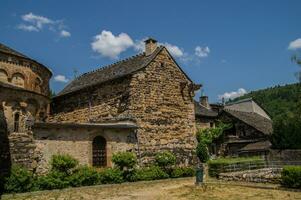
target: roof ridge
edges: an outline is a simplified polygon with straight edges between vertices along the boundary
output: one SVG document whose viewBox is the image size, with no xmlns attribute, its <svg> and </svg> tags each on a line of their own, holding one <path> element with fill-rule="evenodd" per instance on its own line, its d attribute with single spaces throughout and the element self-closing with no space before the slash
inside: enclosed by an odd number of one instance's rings
<svg viewBox="0 0 301 200">
<path fill-rule="evenodd" d="M 110 64 L 102 66 L 98 68 L 84 73 L 78 76 L 77 78 L 80 78 L 88 74 L 89 74 L 101 71 L 113 66 L 117 64 L 119 64 L 123 62 L 128 61 L 137 57 L 140 56 L 144 55 L 144 52 L 138 54 L 122 59 Z"/>
<path fill-rule="evenodd" d="M 252 97 L 248 97 L 250 98 L 245 98 L 237 101 L 235 102 L 231 102 L 225 105 L 226 106 L 234 105 L 237 104 L 249 101 L 254 101 Z"/>
</svg>

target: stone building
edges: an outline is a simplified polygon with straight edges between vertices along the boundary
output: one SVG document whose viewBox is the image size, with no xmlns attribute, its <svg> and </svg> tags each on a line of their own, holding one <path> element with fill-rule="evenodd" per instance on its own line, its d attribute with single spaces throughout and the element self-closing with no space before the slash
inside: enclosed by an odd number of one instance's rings
<svg viewBox="0 0 301 200">
<path fill-rule="evenodd" d="M 145 52 L 110 65 L 84 74 L 71 81 L 57 96 L 52 99 L 50 113 L 48 114 L 49 92 L 48 83 L 51 73 L 46 67 L 7 47 L 2 48 L 11 50 L 7 53 L 7 57 L 14 55 L 21 60 L 13 63 L 7 59 L 0 63 L 0 72 L 1 82 L 1 101 L 4 108 L 4 116 L 7 123 L 9 139 L 17 144 L 17 137 L 9 137 L 17 132 L 20 140 L 27 141 L 17 145 L 22 146 L 25 142 L 30 149 L 14 151 L 15 147 L 10 149 L 11 157 L 19 153 L 30 155 L 34 159 L 25 158 L 24 162 L 31 163 L 30 167 L 39 172 L 47 171 L 47 164 L 53 154 L 69 154 L 78 159 L 80 163 L 98 167 L 111 166 L 111 157 L 113 153 L 120 151 L 130 151 L 137 154 L 138 160 L 141 165 L 150 163 L 157 152 L 165 150 L 172 151 L 177 157 L 178 165 L 191 165 L 194 161 L 194 150 L 196 145 L 195 134 L 194 91 L 201 87 L 193 83 L 176 62 L 164 46 L 157 46 L 157 41 L 148 38 L 145 42 Z M 23 122 L 27 119 L 36 119 L 32 131 L 28 130 L 25 123 L 19 123 L 17 131 L 15 127 L 15 113 L 19 113 L 19 119 Z M 17 69 L 21 72 L 17 77 L 22 77 L 20 81 L 12 81 L 13 69 Z M 33 136 L 22 139 L 25 130 Z"/>
<path fill-rule="evenodd" d="M 272 132 L 272 122 L 266 111 L 262 108 L 252 99 L 246 99 L 225 105 L 209 104 L 207 97 L 201 97 L 200 102 L 195 103 L 196 122 L 198 128 L 214 127 L 216 122 L 219 121 L 232 125 L 232 128 L 226 130 L 222 138 L 216 140 L 210 149 L 211 154 L 223 156 L 236 156 L 263 155 L 267 153 L 271 145 L 269 137 Z"/>
<path fill-rule="evenodd" d="M 30 135 L 31 124 L 35 121 L 41 121 L 45 119 L 49 111 L 49 105 L 50 101 L 49 96 L 49 80 L 52 75 L 51 71 L 46 67 L 38 62 L 0 43 L 0 140 L 0 171 L 5 172 L 10 168 L 10 159 L 15 163 L 21 164 L 31 168 L 36 165 L 34 152 L 35 146 L 32 142 L 33 139 Z"/>
</svg>

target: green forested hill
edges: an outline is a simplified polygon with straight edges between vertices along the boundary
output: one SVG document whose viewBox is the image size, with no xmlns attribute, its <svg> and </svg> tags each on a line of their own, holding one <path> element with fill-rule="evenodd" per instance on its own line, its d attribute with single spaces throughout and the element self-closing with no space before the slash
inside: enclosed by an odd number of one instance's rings
<svg viewBox="0 0 301 200">
<path fill-rule="evenodd" d="M 297 84 L 290 84 L 282 86 L 277 86 L 260 90 L 256 91 L 253 91 L 245 95 L 235 99 L 230 102 L 237 101 L 243 99 L 252 97 L 255 101 L 259 103 L 264 109 L 268 111 L 268 112 L 272 118 L 278 117 L 281 115 L 292 113 L 295 113 L 296 110 L 298 110 L 297 105 L 301 100 L 300 98 L 301 96 L 301 84 L 295 83 Z"/>
</svg>

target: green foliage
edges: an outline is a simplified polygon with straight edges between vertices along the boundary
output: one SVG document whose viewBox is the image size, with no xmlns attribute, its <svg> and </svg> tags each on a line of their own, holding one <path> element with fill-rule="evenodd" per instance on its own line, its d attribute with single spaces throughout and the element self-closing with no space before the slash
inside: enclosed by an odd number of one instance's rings
<svg viewBox="0 0 301 200">
<path fill-rule="evenodd" d="M 100 182 L 104 184 L 107 184 L 120 183 L 124 182 L 123 176 L 123 172 L 120 169 L 116 168 L 107 168 L 100 172 L 99 171 L 100 178 Z"/>
<path fill-rule="evenodd" d="M 251 98 L 257 102 L 271 115 L 272 119 L 285 113 L 295 113 L 298 106 L 297 105 L 301 101 L 300 97 L 301 91 L 301 84 L 291 84 L 287 85 L 281 86 L 280 85 L 273 87 L 261 90 L 255 91 L 253 91 L 249 93 L 230 101 L 231 102 L 233 102 L 247 98 Z"/>
<path fill-rule="evenodd" d="M 209 159 L 209 154 L 207 146 L 203 141 L 200 141 L 197 146 L 196 151 L 196 153 L 198 157 L 202 163 L 206 163 Z"/>
<path fill-rule="evenodd" d="M 140 181 L 145 180 L 143 181 L 155 180 L 169 178 L 169 175 L 158 166 L 150 166 L 150 167 L 138 169 L 136 169 L 130 179 L 130 181 Z"/>
<path fill-rule="evenodd" d="M 7 177 L 5 181 L 4 190 L 6 193 L 10 193 L 27 192 L 33 189 L 33 183 L 34 177 L 33 179 L 33 174 L 29 171 L 28 170 L 16 165 L 13 165 L 11 169 L 11 173 L 9 177 Z"/>
<path fill-rule="evenodd" d="M 156 164 L 160 167 L 164 169 L 171 168 L 174 164 L 175 166 L 176 160 L 176 158 L 174 154 L 170 152 L 166 151 L 162 152 L 160 152 L 156 154 L 155 159 Z"/>
<path fill-rule="evenodd" d="M 254 156 L 252 157 L 248 157 L 228 158 L 221 158 L 213 160 L 210 160 L 208 163 L 208 168 L 209 176 L 214 177 L 218 177 L 219 174 L 227 171 L 231 165 L 235 164 L 237 166 L 237 170 L 246 170 L 250 169 L 250 166 L 252 166 L 252 169 L 261 168 L 264 163 L 264 159 L 258 156 Z M 235 170 L 233 167 L 231 170 Z"/>
<path fill-rule="evenodd" d="M 119 152 L 115 154 L 114 154 L 112 158 L 112 162 L 118 167 L 122 170 L 126 169 L 130 170 L 129 169 L 135 168 L 134 167 L 137 163 L 137 159 L 135 154 L 130 152 Z"/>
<path fill-rule="evenodd" d="M 186 177 L 191 177 L 195 175 L 195 169 L 192 167 L 181 167 L 177 168 L 174 168 L 171 174 L 172 179 L 173 178 Z"/>
<path fill-rule="evenodd" d="M 35 190 L 47 190 L 58 189 L 62 189 L 70 186 L 70 181 L 69 183 L 68 177 L 65 173 L 57 171 L 50 171 L 47 175 L 38 177 L 35 183 Z"/>
<path fill-rule="evenodd" d="M 231 128 L 233 126 L 230 124 L 225 124 L 221 122 L 219 122 L 215 128 L 210 128 L 200 129 L 198 130 L 196 135 L 198 143 L 196 151 L 198 157 L 203 164 L 209 160 L 209 156 L 208 145 L 209 145 L 215 140 L 219 138 L 223 135 L 223 132 L 227 129 Z"/>
<path fill-rule="evenodd" d="M 272 135 L 271 141 L 273 145 L 273 148 L 286 149 L 301 149 L 301 142 L 300 135 L 297 130 L 300 130 L 301 112 L 301 83 L 282 86 L 278 86 L 257 91 L 251 92 L 241 97 L 237 98 L 233 100 L 234 102 L 243 99 L 248 98 L 252 98 L 262 106 L 271 116 L 273 120 L 273 129 L 274 133 Z"/>
<path fill-rule="evenodd" d="M 301 133 L 300 135 L 301 127 L 301 117 L 293 114 L 285 114 L 275 118 L 273 122 L 273 129 L 274 131 L 271 137 L 271 141 L 273 145 L 273 148 L 278 149 L 301 149 Z"/>
<path fill-rule="evenodd" d="M 52 171 L 56 171 L 67 174 L 71 174 L 73 170 L 77 167 L 78 163 L 78 160 L 74 159 L 72 156 L 68 155 L 53 155 L 51 161 L 51 169 Z"/>
<path fill-rule="evenodd" d="M 76 170 L 69 178 L 69 183 L 70 181 L 71 186 L 75 187 L 84 186 L 88 186 L 100 184 L 100 175 L 96 169 L 91 167 L 86 166 L 82 166 L 77 169 Z"/>
<path fill-rule="evenodd" d="M 301 166 L 285 166 L 282 171 L 281 176 L 281 183 L 284 187 L 295 188 L 301 189 Z"/>
<path fill-rule="evenodd" d="M 197 138 L 198 142 L 202 142 L 207 145 L 211 144 L 212 142 L 222 136 L 222 135 L 224 131 L 225 130 L 229 129 L 233 126 L 231 124 L 227 124 L 220 122 L 218 122 L 216 127 L 212 128 L 207 128 L 199 129 L 197 132 Z"/>
</svg>

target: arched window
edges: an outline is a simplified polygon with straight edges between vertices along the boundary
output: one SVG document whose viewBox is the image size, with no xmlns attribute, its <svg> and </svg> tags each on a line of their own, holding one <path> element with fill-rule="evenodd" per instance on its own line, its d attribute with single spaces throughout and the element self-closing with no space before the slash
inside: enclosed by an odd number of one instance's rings
<svg viewBox="0 0 301 200">
<path fill-rule="evenodd" d="M 23 75 L 19 73 L 15 73 L 14 75 L 13 73 L 12 80 L 11 82 L 15 85 L 20 87 L 24 87 L 25 83 L 25 79 Z"/>
<path fill-rule="evenodd" d="M 0 81 L 3 82 L 8 82 L 8 75 L 5 70 L 0 69 Z"/>
<path fill-rule="evenodd" d="M 103 167 L 107 166 L 107 161 L 106 156 L 107 158 L 106 151 L 106 140 L 102 137 L 100 136 L 98 136 L 94 138 L 93 143 L 93 147 L 92 145 L 93 151 L 93 166 L 96 167 Z"/>
<path fill-rule="evenodd" d="M 15 113 L 14 116 L 14 132 L 18 132 L 19 130 L 19 125 L 20 117 L 19 113 Z"/>
</svg>

